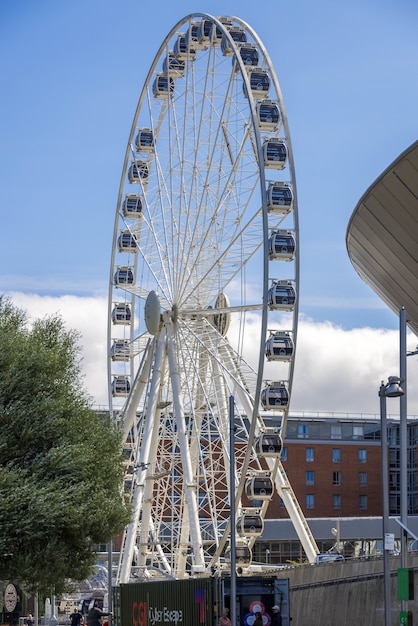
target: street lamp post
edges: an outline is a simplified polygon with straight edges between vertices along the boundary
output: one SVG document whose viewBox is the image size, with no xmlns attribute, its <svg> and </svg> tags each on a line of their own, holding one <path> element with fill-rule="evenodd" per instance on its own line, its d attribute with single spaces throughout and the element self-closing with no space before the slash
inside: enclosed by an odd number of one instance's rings
<svg viewBox="0 0 418 626">
<path fill-rule="evenodd" d="M 340 526 L 340 519 L 336 519 L 336 527 L 331 528 L 331 532 L 335 538 L 336 539 L 335 544 L 335 551 L 339 553 L 340 553 L 340 543 L 341 539 Z"/>
<path fill-rule="evenodd" d="M 230 395 L 229 402 L 230 441 L 230 483 L 229 487 L 230 493 L 230 577 L 230 614 L 231 626 L 236 626 L 237 622 L 236 615 L 236 538 L 235 534 L 236 530 L 236 513 L 235 509 L 236 505 L 235 492 L 235 452 L 234 447 L 235 443 L 234 402 L 234 397 Z"/>
<path fill-rule="evenodd" d="M 386 548 L 386 538 L 388 533 L 389 511 L 388 465 L 388 449 L 387 426 L 387 421 L 386 398 L 402 396 L 404 392 L 400 384 L 400 378 L 392 376 L 388 378 L 388 384 L 381 383 L 379 390 L 380 406 L 381 434 L 381 461 L 382 483 L 382 527 L 384 550 L 384 559 L 383 563 L 384 575 L 384 622 L 385 626 L 391 626 L 391 598 L 390 575 L 389 549 Z"/>
<path fill-rule="evenodd" d="M 401 568 L 406 568 L 407 565 L 408 535 L 407 527 L 408 523 L 408 448 L 407 425 L 407 357 L 418 354 L 418 350 L 407 352 L 407 313 L 403 306 L 399 312 L 400 361 L 400 376 L 402 381 L 404 393 L 400 399 L 400 507 L 401 533 Z M 406 614 L 407 605 L 405 600 L 401 600 L 401 614 Z"/>
<path fill-rule="evenodd" d="M 401 556 L 401 568 L 406 568 L 407 550 L 407 532 L 404 530 L 408 523 L 408 472 L 407 449 L 407 375 L 406 342 L 406 312 L 404 306 L 400 311 L 399 319 L 400 323 L 400 328 L 399 332 L 400 340 L 400 375 L 404 388 L 404 393 L 400 399 L 400 439 L 400 519 L 404 526 L 401 530 L 401 544 L 400 548 Z M 401 611 L 405 613 L 407 606 L 405 600 L 401 600 Z"/>
<path fill-rule="evenodd" d="M 407 354 L 406 347 L 406 313 L 405 308 L 401 308 L 399 317 L 400 321 L 400 376 L 402 381 L 404 392 L 400 400 L 400 518 L 402 523 L 406 527 L 408 523 L 408 474 L 407 451 L 407 362 L 406 358 Z M 406 568 L 407 540 L 407 534 L 403 527 L 401 530 L 401 567 Z"/>
</svg>

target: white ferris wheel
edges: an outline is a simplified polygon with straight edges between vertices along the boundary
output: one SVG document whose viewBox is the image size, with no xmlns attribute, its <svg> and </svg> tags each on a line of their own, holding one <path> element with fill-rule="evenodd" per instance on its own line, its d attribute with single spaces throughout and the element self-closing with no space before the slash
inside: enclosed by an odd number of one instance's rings
<svg viewBox="0 0 418 626">
<path fill-rule="evenodd" d="M 238 18 L 194 13 L 178 22 L 163 41 L 148 73 L 134 117 L 124 161 L 114 226 L 109 293 L 109 398 L 112 414 L 121 425 L 126 455 L 126 486 L 133 503 L 133 518 L 122 539 L 117 583 L 127 583 L 135 576 L 167 576 L 175 578 L 206 575 L 227 567 L 230 544 L 230 502 L 236 503 L 234 538 L 236 561 L 244 572 L 252 569 L 252 545 L 262 532 L 269 501 L 277 492 L 285 504 L 310 561 L 318 550 L 281 465 L 280 458 L 292 387 L 298 316 L 298 222 L 294 166 L 288 125 L 280 87 L 268 53 L 252 27 Z"/>
</svg>

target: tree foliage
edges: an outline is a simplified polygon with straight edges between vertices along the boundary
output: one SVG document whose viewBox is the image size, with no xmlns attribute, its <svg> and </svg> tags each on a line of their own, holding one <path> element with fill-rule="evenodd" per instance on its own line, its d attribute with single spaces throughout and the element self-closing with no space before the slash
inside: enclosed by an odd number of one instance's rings
<svg viewBox="0 0 418 626">
<path fill-rule="evenodd" d="M 121 531 L 129 519 L 129 508 L 122 496 L 123 473 L 120 436 L 107 415 L 101 415 L 92 409 L 81 379 L 79 338 L 76 332 L 66 330 L 60 316 L 54 315 L 30 324 L 26 314 L 4 297 L 0 297 L 0 559 L 2 580 L 20 579 L 30 588 L 63 590 L 67 579 L 81 580 L 89 576 L 96 559 L 92 544 L 106 542 Z"/>
</svg>

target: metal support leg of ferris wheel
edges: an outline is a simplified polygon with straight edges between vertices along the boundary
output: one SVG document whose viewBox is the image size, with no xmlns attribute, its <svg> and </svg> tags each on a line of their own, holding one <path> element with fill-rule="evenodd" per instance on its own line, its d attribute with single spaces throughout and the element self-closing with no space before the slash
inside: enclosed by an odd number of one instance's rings
<svg viewBox="0 0 418 626">
<path fill-rule="evenodd" d="M 285 471 L 280 461 L 278 461 L 274 478 L 277 490 L 281 498 L 290 517 L 297 534 L 301 542 L 307 557 L 310 563 L 314 562 L 315 558 L 319 551 L 315 540 L 288 479 Z"/>
</svg>

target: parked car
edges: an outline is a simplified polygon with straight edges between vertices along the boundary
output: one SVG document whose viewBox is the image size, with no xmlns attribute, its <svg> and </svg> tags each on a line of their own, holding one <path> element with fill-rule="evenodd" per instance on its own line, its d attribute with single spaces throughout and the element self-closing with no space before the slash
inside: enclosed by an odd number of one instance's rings
<svg viewBox="0 0 418 626">
<path fill-rule="evenodd" d="M 315 559 L 315 564 L 326 563 L 330 563 L 338 561 L 345 561 L 344 556 L 338 553 L 333 553 L 329 552 L 331 553 L 326 553 L 318 554 Z"/>
</svg>

